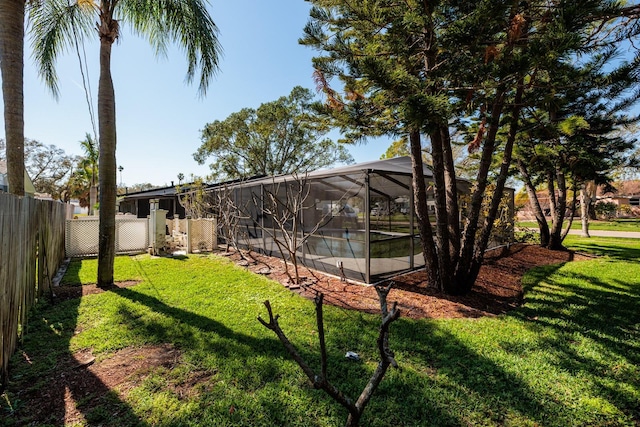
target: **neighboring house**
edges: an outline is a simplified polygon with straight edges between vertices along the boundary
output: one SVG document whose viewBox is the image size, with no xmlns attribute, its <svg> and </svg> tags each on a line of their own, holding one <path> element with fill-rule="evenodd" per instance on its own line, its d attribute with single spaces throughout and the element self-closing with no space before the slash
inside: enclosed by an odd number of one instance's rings
<svg viewBox="0 0 640 427">
<path fill-rule="evenodd" d="M 601 188 L 599 190 L 597 200 L 599 202 L 606 202 L 615 204 L 618 208 L 616 214 L 618 217 L 631 216 L 640 217 L 640 180 L 628 180 L 626 181 L 616 182 L 613 187 L 617 190 L 615 193 Z"/>
<path fill-rule="evenodd" d="M 637 206 L 639 198 L 637 196 L 635 199 L 630 196 L 607 195 L 605 196 L 597 196 L 597 202 L 605 202 L 612 203 L 618 206 L 628 205 L 632 205 L 632 199 Z"/>
<path fill-rule="evenodd" d="M 617 206 L 615 214 L 616 217 L 636 217 L 640 216 L 640 195 L 629 195 L 625 196 L 611 195 L 606 196 L 597 196 L 597 203 L 611 203 Z"/>
<path fill-rule="evenodd" d="M 79 199 L 70 199 L 69 203 L 74 206 L 74 215 L 82 214 L 83 215 L 88 215 L 88 207 L 81 207 Z"/>
<path fill-rule="evenodd" d="M 119 212 L 133 214 L 140 218 L 146 218 L 150 213 L 150 201 L 153 199 L 158 199 L 160 209 L 167 210 L 167 218 L 179 218 L 183 219 L 186 216 L 184 207 L 180 203 L 176 191 L 176 186 L 172 186 L 136 192 L 127 194 L 119 198 Z"/>
<path fill-rule="evenodd" d="M 0 159 L 0 192 L 9 192 L 7 173 L 7 168 L 6 161 Z M 31 179 L 25 169 L 24 178 L 25 195 L 33 197 L 35 193 L 35 188 Z"/>
</svg>

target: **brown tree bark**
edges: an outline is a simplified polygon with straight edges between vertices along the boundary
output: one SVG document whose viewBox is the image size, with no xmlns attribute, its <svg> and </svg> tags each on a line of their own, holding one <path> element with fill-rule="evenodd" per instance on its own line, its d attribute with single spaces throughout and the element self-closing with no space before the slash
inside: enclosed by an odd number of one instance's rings
<svg viewBox="0 0 640 427">
<path fill-rule="evenodd" d="M 505 101 L 505 90 L 504 85 L 500 85 L 496 90 L 491 112 L 489 123 L 489 129 L 483 145 L 480 163 L 474 190 L 471 196 L 467 223 L 462 237 L 461 256 L 455 271 L 455 280 L 457 284 L 456 294 L 463 294 L 468 292 L 473 283 L 470 283 L 468 275 L 471 269 L 476 247 L 476 234 L 479 228 L 480 216 L 483 199 L 488 183 L 488 176 L 495 149 L 495 143 L 498 130 L 500 126 L 500 119 Z"/>
<path fill-rule="evenodd" d="M 25 173 L 24 160 L 24 47 L 24 22 L 25 0 L 1 0 L 0 5 L 0 69 L 2 77 L 2 88 L 4 107 L 4 117 L 5 125 L 8 185 L 10 193 L 20 196 L 24 196 L 24 177 Z"/>
<path fill-rule="evenodd" d="M 577 193 L 578 195 L 577 187 L 577 183 L 574 182 L 573 189 L 573 195 L 570 210 L 570 214 L 567 226 L 561 234 L 561 241 L 564 241 L 570 230 L 574 219 L 576 210 L 577 202 Z"/>
<path fill-rule="evenodd" d="M 447 189 L 445 181 L 445 164 L 444 159 L 442 135 L 439 126 L 431 135 L 431 139 L 433 168 L 434 190 L 436 213 L 436 242 L 440 281 L 439 288 L 448 294 L 456 293 L 455 284 L 453 280 L 450 251 L 449 214 L 447 210 L 448 205 L 447 200 Z"/>
<path fill-rule="evenodd" d="M 448 220 L 449 236 L 449 246 L 451 262 L 454 266 L 458 262 L 461 242 L 460 213 L 458 200 L 457 181 L 454 163 L 453 152 L 451 144 L 450 132 L 448 126 L 441 126 L 440 131 L 443 151 L 445 174 L 445 185 Z"/>
<path fill-rule="evenodd" d="M 429 218 L 427 199 L 427 193 L 424 175 L 422 159 L 422 150 L 419 131 L 413 130 L 409 135 L 412 164 L 412 183 L 415 211 L 427 271 L 429 284 L 432 287 L 442 290 L 440 282 L 440 271 L 438 258 L 436 252 L 432 227 Z"/>
<path fill-rule="evenodd" d="M 518 167 L 521 173 L 529 199 L 536 220 L 538 224 L 540 235 L 540 244 L 544 247 L 548 246 L 550 237 L 550 230 L 538 198 L 536 190 L 532 182 L 527 168 L 523 161 L 519 158 L 518 163 Z"/>
<path fill-rule="evenodd" d="M 97 286 L 102 287 L 107 287 L 113 284 L 113 278 L 115 247 L 116 181 L 116 124 L 115 97 L 110 65 L 112 46 L 118 35 L 118 23 L 112 17 L 112 5 L 110 1 L 101 1 L 101 7 L 99 32 L 100 40 L 100 72 L 98 94 L 99 149 L 99 245 Z"/>
<path fill-rule="evenodd" d="M 509 131 L 503 152 L 503 158 L 489 209 L 481 235 L 479 240 L 476 244 L 475 252 L 468 273 L 463 277 L 457 278 L 462 284 L 462 289 L 470 290 L 478 276 L 491 235 L 493 227 L 502 199 L 506 182 L 509 175 L 509 171 L 514 146 L 519 126 L 520 111 L 522 107 L 522 100 L 524 92 L 524 79 L 520 77 L 517 87 L 513 106 L 511 110 L 511 117 L 509 127 Z"/>
<path fill-rule="evenodd" d="M 268 311 L 269 319 L 268 323 L 258 315 L 258 321 L 268 329 L 274 332 L 289 354 L 300 367 L 316 389 L 322 389 L 333 399 L 349 411 L 346 427 L 358 427 L 364 411 L 373 394 L 381 382 L 389 366 L 399 367 L 389 346 L 389 328 L 392 322 L 398 319 L 400 314 L 395 303 L 389 311 L 386 297 L 393 286 L 393 282 L 388 287 L 376 287 L 381 309 L 382 320 L 377 341 L 377 345 L 380 359 L 378 365 L 356 401 L 354 402 L 331 383 L 328 378 L 328 362 L 324 331 L 323 308 L 323 293 L 318 294 L 314 300 L 316 308 L 316 322 L 318 331 L 320 354 L 320 374 L 316 373 L 305 361 L 280 327 L 278 321 L 279 315 L 274 316 L 269 300 L 263 302 Z"/>
<path fill-rule="evenodd" d="M 555 198 L 555 208 L 552 212 L 553 217 L 553 221 L 548 248 L 554 250 L 560 250 L 564 249 L 562 242 L 562 226 L 566 209 L 566 180 L 562 166 L 558 165 L 556 167 L 555 174 L 558 190 L 557 198 Z"/>
</svg>

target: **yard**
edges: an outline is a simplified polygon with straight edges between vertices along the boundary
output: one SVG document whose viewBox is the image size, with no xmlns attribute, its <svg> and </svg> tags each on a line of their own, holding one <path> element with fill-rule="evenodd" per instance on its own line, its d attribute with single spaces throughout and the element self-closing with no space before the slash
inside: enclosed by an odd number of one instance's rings
<svg viewBox="0 0 640 427">
<path fill-rule="evenodd" d="M 634 218 L 617 218 L 619 219 L 603 220 L 589 220 L 589 229 L 592 230 L 617 231 L 640 232 L 640 219 Z M 537 229 L 539 225 L 534 221 L 518 221 L 515 227 L 523 227 Z M 571 228 L 573 230 L 581 230 L 581 222 L 580 218 L 574 218 Z"/>
<path fill-rule="evenodd" d="M 42 304 L 31 317 L 28 333 L 11 366 L 11 382 L 1 401 L 1 425 L 35 425 L 188 426 L 341 426 L 346 418 L 346 411 L 311 385 L 274 336 L 255 319 L 266 314 L 262 301 L 270 300 L 284 330 L 311 366 L 318 366 L 318 344 L 313 302 L 220 256 L 193 256 L 177 258 L 117 257 L 115 272 L 120 288 L 92 295 L 97 262 L 93 260 L 72 263 L 65 278 L 68 294 L 86 294 L 81 298 L 69 298 L 52 306 Z M 524 275 L 524 305 L 497 316 L 476 306 L 468 309 L 468 317 L 434 319 L 404 316 L 391 326 L 391 346 L 402 369 L 389 371 L 364 414 L 363 426 L 517 425 L 528 426 L 637 425 L 640 421 L 640 264 L 640 240 L 568 237 L 568 246 L 599 255 L 586 260 L 538 267 Z M 349 396 L 357 396 L 375 367 L 378 315 L 326 305 L 325 316 L 330 379 Z M 344 358 L 346 351 L 356 351 L 362 359 L 358 362 Z M 506 275 L 494 275 L 493 287 L 503 286 Z M 470 302 L 453 301 L 463 308 Z M 443 301 L 435 295 L 426 295 L 434 301 Z M 393 290 L 389 301 L 402 291 Z"/>
</svg>

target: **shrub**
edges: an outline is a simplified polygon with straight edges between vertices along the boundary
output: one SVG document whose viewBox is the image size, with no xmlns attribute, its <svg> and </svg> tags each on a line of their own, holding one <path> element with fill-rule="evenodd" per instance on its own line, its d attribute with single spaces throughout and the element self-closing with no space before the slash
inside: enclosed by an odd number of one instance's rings
<svg viewBox="0 0 640 427">
<path fill-rule="evenodd" d="M 609 219 L 615 217 L 618 207 L 618 205 L 612 202 L 601 202 L 596 203 L 594 207 L 597 217 L 602 218 Z"/>
</svg>

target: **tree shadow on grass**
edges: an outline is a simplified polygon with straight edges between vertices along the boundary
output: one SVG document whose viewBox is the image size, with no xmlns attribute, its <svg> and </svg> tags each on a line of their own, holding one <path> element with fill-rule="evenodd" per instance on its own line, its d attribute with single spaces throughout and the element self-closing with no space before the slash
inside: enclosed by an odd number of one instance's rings
<svg viewBox="0 0 640 427">
<path fill-rule="evenodd" d="M 176 307 L 170 305 L 153 296 L 128 288 L 112 290 L 114 293 L 133 302 L 139 303 L 156 312 L 171 318 L 178 327 L 167 330 L 166 325 L 156 322 L 142 320 L 139 315 L 130 311 L 125 308 L 121 308 L 120 314 L 129 328 L 141 331 L 143 336 L 148 340 L 159 342 L 177 342 L 188 343 L 194 341 L 193 329 L 187 328 L 180 328 L 179 325 L 187 325 L 198 330 L 215 334 L 225 340 L 210 343 L 207 350 L 225 354 L 234 353 L 242 353 L 265 349 L 272 350 L 278 348 L 277 340 L 269 338 L 259 338 L 237 332 L 224 324 L 211 318 Z"/>
<path fill-rule="evenodd" d="M 528 287 L 526 300 L 527 304 L 513 315 L 522 318 L 535 319 L 535 324 L 553 328 L 557 333 L 567 336 L 577 334 L 587 337 L 604 346 L 609 352 L 618 356 L 628 358 L 635 364 L 640 364 L 640 343 L 628 338 L 633 334 L 639 334 L 640 318 L 637 311 L 640 306 L 640 281 L 635 283 L 616 279 L 604 281 L 597 277 L 574 272 L 551 271 L 547 268 L 535 269 L 531 274 L 533 285 Z"/>
<path fill-rule="evenodd" d="M 36 425 L 41 426 L 59 426 L 81 423 L 88 426 L 146 426 L 135 413 L 92 369 L 93 359 L 90 354 L 72 353 L 69 349 L 69 342 L 73 335 L 76 327 L 80 299 L 71 299 L 55 306 L 41 306 L 32 314 L 28 331 L 22 345 L 15 354 L 10 365 L 10 380 L 6 392 L 6 397 L 0 404 L 3 415 L 0 424 L 6 426 Z"/>
<path fill-rule="evenodd" d="M 561 264 L 535 270 L 534 284 L 546 279 L 552 286 L 549 290 L 527 289 L 525 306 L 506 315 L 503 319 L 515 318 L 536 333 L 525 338 L 496 331 L 495 335 L 482 330 L 488 341 L 480 347 L 467 345 L 449 331 L 444 322 L 402 320 L 392 329 L 391 347 L 400 354 L 415 360 L 412 371 L 392 375 L 390 381 L 382 383 L 380 393 L 387 395 L 382 405 L 400 410 L 410 405 L 413 413 L 400 416 L 393 422 L 398 424 L 418 422 L 422 425 L 530 424 L 539 425 L 600 425 L 637 423 L 640 418 L 638 399 L 640 383 L 637 367 L 640 363 L 640 319 L 637 313 L 640 306 L 640 284 L 618 280 L 603 281 L 596 278 L 564 271 Z M 585 382 L 586 396 L 562 396 L 563 385 L 553 386 L 554 377 L 561 381 L 566 375 L 574 385 Z M 576 349 L 576 336 L 582 336 L 596 343 L 595 348 Z M 514 358 L 526 364 L 522 374 L 506 363 Z M 569 276 L 575 285 L 555 283 L 564 276 Z M 571 291 L 569 296 L 539 294 L 559 292 Z M 465 329 L 475 329 L 473 320 L 460 320 L 468 324 Z M 540 387 L 539 381 L 551 383 L 549 388 Z M 543 369 L 532 376 L 530 369 Z M 542 357 L 545 361 L 542 365 L 534 358 Z M 583 287 L 582 282 L 592 283 L 592 287 Z M 626 415 L 617 414 L 609 408 L 614 408 Z M 503 328 L 502 323 L 496 323 L 495 328 Z M 549 366 L 550 373 L 545 372 L 544 366 Z M 409 400 L 416 403 L 404 406 Z M 479 350 L 486 346 L 487 353 Z M 432 408 L 445 410 L 432 412 Z M 531 357 L 531 364 L 525 363 Z"/>
<path fill-rule="evenodd" d="M 259 406 L 264 412 L 260 415 L 264 420 L 264 425 L 322 425 L 320 420 L 305 418 L 300 422 L 294 421 L 300 417 L 300 408 L 292 404 L 296 399 L 287 392 L 266 395 L 258 392 L 253 387 L 261 388 L 274 381 L 282 381 L 280 370 L 281 360 L 291 361 L 284 348 L 275 336 L 267 338 L 259 338 L 240 333 L 213 319 L 169 305 L 155 297 L 140 293 L 132 289 L 120 289 L 113 292 L 134 302 L 141 303 L 154 311 L 170 317 L 179 325 L 187 325 L 191 327 L 168 331 L 165 326 L 152 320 L 144 320 L 132 313 L 124 311 L 120 313 L 128 327 L 138 330 L 145 336 L 153 340 L 183 343 L 191 345 L 197 341 L 201 351 L 216 355 L 217 360 L 225 360 L 232 365 L 240 367 L 235 374 L 239 376 L 244 375 L 249 378 L 237 377 L 233 380 L 238 388 L 247 387 L 250 394 L 260 402 Z M 344 358 L 339 328 L 332 324 L 327 338 L 330 346 L 329 363 L 329 371 L 331 379 L 336 386 L 354 399 L 359 395 L 371 375 L 371 371 L 365 364 L 352 362 Z M 296 391 L 321 406 L 332 405 L 332 411 L 341 411 L 345 420 L 347 412 L 320 390 L 314 390 L 311 384 L 304 380 L 305 387 Z M 319 356 L 314 346 L 299 346 L 298 350 L 304 359 L 319 371 Z M 456 419 L 447 414 L 445 410 L 427 405 L 432 416 L 437 413 L 436 418 L 450 424 Z M 405 395 L 406 390 L 418 392 L 418 388 L 405 383 L 406 389 L 383 392 L 379 398 L 374 395 L 373 400 L 387 399 L 387 395 Z M 243 420 L 241 414 L 229 415 L 228 420 L 234 420 L 239 424 L 252 424 L 251 420 Z M 194 336 L 193 327 L 197 330 L 216 334 L 208 339 Z M 376 323 L 368 321 L 366 326 L 376 333 Z M 375 338 L 369 342 L 363 343 L 375 349 Z M 409 417 L 409 423 L 421 422 L 419 418 Z M 401 424 L 407 422 L 406 414 L 400 416 Z M 301 338 L 291 334 L 291 339 Z M 371 411 L 371 417 L 375 417 L 375 412 Z M 291 380 L 286 378 L 285 384 Z M 296 369 L 297 374 L 303 374 Z"/>
<path fill-rule="evenodd" d="M 550 357 L 559 368 L 573 375 L 577 375 L 596 385 L 599 390 L 597 397 L 611 403 L 633 419 L 635 423 L 640 422 L 640 408 L 637 390 L 640 390 L 640 374 L 636 367 L 640 365 L 640 319 L 638 312 L 640 305 L 640 280 L 632 276 L 626 280 L 611 277 L 611 272 L 596 276 L 583 274 L 574 270 L 556 270 L 548 268 L 538 268 L 530 273 L 530 283 L 527 287 L 527 304 L 512 315 L 524 319 L 535 319 L 529 323 L 531 329 L 537 330 L 541 327 L 552 331 L 539 340 L 539 345 L 547 349 Z"/>
<path fill-rule="evenodd" d="M 406 398 L 417 401 L 411 408 L 416 411 L 410 417 L 424 426 L 459 425 L 525 424 L 544 425 L 548 424 L 548 414 L 559 412 L 563 404 L 537 392 L 517 374 L 507 370 L 490 358 L 472 349 L 455 336 L 439 327 L 436 321 L 419 321 L 402 324 L 399 331 L 393 331 L 393 347 L 410 357 L 416 359 L 416 363 L 422 366 L 422 372 L 409 372 L 398 375 L 397 380 L 389 384 L 383 384 L 392 406 L 402 407 Z M 390 387 L 403 391 L 395 396 Z"/>
<path fill-rule="evenodd" d="M 600 256 L 607 256 L 614 259 L 627 261 L 633 259 L 640 260 L 640 249 L 635 247 L 626 246 L 622 244 L 608 243 L 599 244 L 598 241 L 602 241 L 601 239 L 592 241 L 587 239 L 582 239 L 571 243 L 571 249 L 580 252 L 593 253 Z M 635 239 L 628 239 L 632 241 Z"/>
<path fill-rule="evenodd" d="M 153 296 L 139 292 L 134 289 L 120 289 L 113 292 L 131 301 L 143 305 L 154 311 L 170 318 L 178 327 L 168 330 L 164 322 L 150 316 L 143 318 L 123 307 L 120 314 L 125 325 L 151 340 L 189 345 L 194 352 L 202 351 L 206 354 L 215 355 L 215 363 L 230 366 L 210 366 L 206 368 L 233 371 L 226 380 L 234 383 L 231 394 L 244 390 L 254 400 L 258 402 L 260 425 L 300 425 L 304 426 L 323 425 L 326 420 L 301 416 L 305 411 L 322 413 L 327 418 L 345 420 L 348 412 L 321 391 L 313 388 L 298 368 L 294 369 L 301 387 L 290 390 L 291 377 L 283 378 L 282 363 L 293 364 L 282 345 L 275 337 L 261 338 L 241 333 L 218 321 L 168 304 Z M 394 425 L 424 425 L 425 416 L 435 421 L 435 425 L 453 425 L 457 423 L 457 417 L 446 409 L 420 399 L 422 384 L 417 376 L 401 383 L 400 388 L 384 387 L 374 394 L 373 401 L 379 401 L 383 406 L 398 405 L 398 411 L 391 411 L 381 408 L 385 414 L 390 414 Z M 370 364 L 350 361 L 344 357 L 344 348 L 353 337 L 344 337 L 337 324 L 326 324 L 329 353 L 329 373 L 331 381 L 348 396 L 356 400 L 372 374 Z M 319 371 L 320 365 L 316 342 L 300 346 L 301 337 L 289 332 L 304 360 Z M 360 325 L 369 332 L 358 345 L 368 347 L 373 357 L 377 356 L 375 338 L 379 322 L 367 316 Z M 232 414 L 225 414 L 221 419 L 240 425 L 255 425 L 253 421 L 239 410 Z M 389 419 L 380 420 L 378 409 L 365 412 L 363 425 L 388 425 Z M 421 407 L 407 413 L 405 400 L 416 395 Z M 296 402 L 314 402 L 312 408 L 301 408 Z M 276 393 L 267 393 L 262 390 L 273 389 Z M 203 401 L 212 399 L 204 396 Z"/>
</svg>

